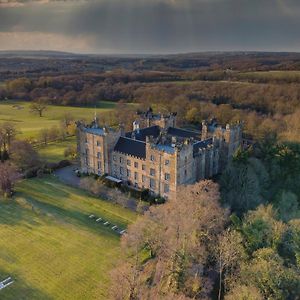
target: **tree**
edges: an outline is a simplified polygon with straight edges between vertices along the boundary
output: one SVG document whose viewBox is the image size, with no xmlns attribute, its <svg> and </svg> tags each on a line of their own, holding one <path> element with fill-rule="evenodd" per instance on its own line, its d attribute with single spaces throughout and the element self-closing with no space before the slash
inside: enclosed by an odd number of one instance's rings
<svg viewBox="0 0 300 300">
<path fill-rule="evenodd" d="M 155 290 L 159 295 L 181 294 L 186 297 L 195 298 L 207 297 L 211 291 L 213 283 L 206 269 L 210 256 L 217 241 L 217 237 L 223 229 L 224 223 L 227 218 L 227 211 L 221 208 L 218 202 L 219 197 L 218 186 L 214 183 L 210 181 L 203 181 L 194 185 L 182 187 L 175 198 L 158 207 L 152 207 L 146 212 L 144 216 L 139 218 L 136 223 L 129 226 L 127 234 L 122 239 L 122 245 L 127 251 L 129 256 L 133 256 L 138 255 L 141 251 L 145 251 L 149 253 L 149 259 L 147 265 L 143 265 L 142 278 L 142 285 L 149 288 L 149 292 Z"/>
<path fill-rule="evenodd" d="M 60 134 L 59 129 L 57 126 L 52 126 L 48 131 L 48 137 L 49 141 L 56 141 L 58 139 Z"/>
<path fill-rule="evenodd" d="M 65 112 L 63 115 L 62 119 L 62 123 L 63 123 L 65 128 L 67 129 L 69 125 L 70 126 L 73 122 L 74 124 L 74 119 L 73 115 L 69 112 Z"/>
<path fill-rule="evenodd" d="M 46 128 L 42 128 L 39 132 L 39 140 L 46 145 L 47 145 L 47 144 L 49 140 L 49 130 Z"/>
<path fill-rule="evenodd" d="M 241 228 L 241 232 L 244 240 L 244 245 L 247 252 L 251 255 L 255 251 L 261 248 L 271 248 L 276 249 L 286 229 L 286 225 L 282 222 L 277 219 L 276 213 L 271 205 L 266 206 L 260 205 L 255 211 L 251 211 L 247 213 L 245 217 Z"/>
<path fill-rule="evenodd" d="M 39 156 L 37 152 L 33 149 L 32 145 L 25 141 L 24 141 L 17 140 L 12 143 L 11 148 L 11 153 L 10 157 L 13 162 L 16 166 L 22 170 L 25 170 L 32 167 L 36 166 L 39 162 Z"/>
<path fill-rule="evenodd" d="M 115 269 L 111 273 L 112 285 L 111 283 L 110 294 L 113 299 L 118 300 L 122 300 L 126 299 L 131 300 L 136 300 L 140 299 L 141 279 L 140 274 L 141 276 L 141 270 L 139 267 L 137 262 L 134 264 L 126 262 Z M 120 283 L 123 285 L 120 287 Z"/>
<path fill-rule="evenodd" d="M 290 221 L 288 220 L 294 219 L 300 216 L 299 206 L 298 201 L 298 197 L 294 193 L 285 191 L 281 191 L 275 200 L 275 207 L 277 208 L 278 212 L 278 216 L 285 222 Z"/>
<path fill-rule="evenodd" d="M 287 225 L 288 225 L 287 229 L 284 233 L 278 247 L 278 251 L 280 255 L 284 258 L 287 265 L 293 265 L 297 267 L 299 270 L 300 266 L 300 220 L 298 219 L 293 219 L 295 220 L 290 220 Z"/>
<path fill-rule="evenodd" d="M 5 152 L 9 153 L 10 149 L 10 146 L 15 137 L 17 133 L 17 132 L 16 128 L 14 124 L 10 122 L 5 122 L 0 125 L 0 152 L 2 152 L 2 154 Z"/>
<path fill-rule="evenodd" d="M 257 287 L 250 285 L 243 285 L 238 284 L 225 296 L 225 300 L 262 300 L 264 299 L 261 294 L 259 289 Z"/>
<path fill-rule="evenodd" d="M 242 238 L 240 234 L 236 231 L 228 228 L 223 234 L 219 236 L 218 240 L 216 258 L 218 263 L 219 279 L 219 287 L 218 300 L 222 299 L 222 289 L 223 277 L 225 277 L 224 286 L 224 291 L 226 291 L 226 284 L 232 283 L 231 280 L 234 282 L 239 273 L 240 265 L 244 258 L 244 249 L 242 243 Z"/>
<path fill-rule="evenodd" d="M 64 152 L 64 156 L 68 158 L 75 159 L 76 159 L 78 155 L 77 148 L 77 147 L 73 145 L 69 145 L 65 150 Z"/>
<path fill-rule="evenodd" d="M 14 166 L 13 166 L 8 162 L 0 162 L 0 189 L 4 197 L 11 197 L 13 193 L 13 188 L 15 183 L 19 177 L 19 175 Z"/>
<path fill-rule="evenodd" d="M 277 300 L 292 299 L 297 299 L 300 294 L 300 277 L 297 271 L 293 268 L 289 268 L 285 266 L 283 260 L 273 249 L 267 248 L 263 248 L 256 251 L 253 255 L 253 260 L 249 263 L 242 266 L 241 275 L 241 280 L 244 284 L 257 286 L 264 299 L 273 299 Z"/>
<path fill-rule="evenodd" d="M 42 97 L 35 101 L 30 104 L 30 110 L 32 113 L 36 113 L 41 117 L 43 116 L 43 112 L 47 109 L 48 105 L 48 100 Z"/>
<path fill-rule="evenodd" d="M 269 181 L 268 174 L 263 164 L 257 158 L 252 158 L 240 161 L 235 160 L 229 163 L 222 175 L 220 180 L 221 188 L 222 202 L 230 207 L 232 211 L 240 215 L 249 210 L 254 209 L 260 204 L 264 202 Z"/>
</svg>

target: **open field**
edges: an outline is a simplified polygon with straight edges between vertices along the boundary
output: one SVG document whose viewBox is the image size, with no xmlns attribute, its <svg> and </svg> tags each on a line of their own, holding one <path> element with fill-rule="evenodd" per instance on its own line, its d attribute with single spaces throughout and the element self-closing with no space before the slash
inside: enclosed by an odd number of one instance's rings
<svg viewBox="0 0 300 300">
<path fill-rule="evenodd" d="M 18 137 L 23 138 L 28 138 L 30 137 L 35 138 L 41 128 L 48 128 L 59 124 L 65 113 L 69 113 L 76 119 L 83 119 L 90 120 L 94 117 L 95 108 L 76 107 L 66 106 L 48 106 L 48 109 L 44 113 L 44 117 L 39 117 L 38 115 L 31 113 L 29 108 L 30 104 L 29 102 L 13 101 L 2 101 L 0 104 L 0 122 L 10 121 L 14 123 L 19 131 Z M 97 107 L 96 112 L 103 112 L 108 111 L 114 109 L 115 105 L 113 102 L 109 102 L 101 101 Z"/>
<path fill-rule="evenodd" d="M 283 80 L 286 82 L 290 81 L 291 82 L 300 82 L 300 71 L 289 71 L 283 70 L 285 71 L 266 71 L 246 72 L 236 73 L 235 75 L 238 79 L 245 80 L 251 80 L 255 81 L 256 80 L 275 81 L 279 81 Z"/>
<path fill-rule="evenodd" d="M 71 145 L 76 145 L 76 138 L 74 135 L 73 137 L 69 137 L 64 141 L 52 142 L 45 146 L 41 146 L 37 148 L 37 150 L 41 157 L 49 162 L 57 162 L 61 160 L 66 159 L 64 156 L 64 152 L 67 147 Z"/>
<path fill-rule="evenodd" d="M 107 227 L 88 218 L 91 213 L 101 217 L 122 228 L 135 219 L 136 215 L 132 212 L 112 204 L 90 196 L 83 191 L 64 185 L 51 176 L 40 179 L 25 180 L 17 185 L 17 193 L 13 200 L 0 200 L 0 280 L 12 275 L 15 281 L 12 285 L 0 291 L 0 299 L 5 300 L 65 299 L 105 299 L 109 282 L 109 271 L 121 256 L 118 234 Z"/>
</svg>

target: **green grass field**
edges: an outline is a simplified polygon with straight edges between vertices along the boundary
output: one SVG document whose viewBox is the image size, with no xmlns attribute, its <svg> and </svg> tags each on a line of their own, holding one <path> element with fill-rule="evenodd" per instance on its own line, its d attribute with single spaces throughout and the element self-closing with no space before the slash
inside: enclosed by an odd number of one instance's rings
<svg viewBox="0 0 300 300">
<path fill-rule="evenodd" d="M 59 299 L 106 299 L 109 282 L 109 272 L 121 256 L 119 236 L 108 227 L 97 223 L 87 217 L 91 213 L 104 218 L 110 222 L 124 228 L 137 217 L 134 213 L 119 206 L 91 197 L 81 190 L 69 187 L 59 182 L 52 175 L 41 179 L 24 180 L 17 185 L 17 193 L 13 200 L 0 200 L 0 280 L 10 276 L 15 280 L 13 284 L 0 292 L 0 300 L 38 299 L 42 300 Z"/>
<path fill-rule="evenodd" d="M 18 137 L 23 138 L 28 138 L 30 137 L 35 138 L 41 128 L 49 128 L 55 125 L 59 125 L 60 121 L 63 117 L 66 112 L 70 113 L 74 118 L 76 120 L 82 119 L 91 120 L 94 116 L 95 108 L 76 107 L 64 106 L 48 106 L 48 109 L 44 113 L 44 117 L 39 117 L 38 115 L 31 113 L 29 107 L 31 103 L 18 101 L 2 101 L 0 104 L 0 122 L 10 121 L 14 123 L 19 131 Z M 112 110 L 115 106 L 114 102 L 109 102 L 101 101 L 98 106 L 96 110 L 98 113 Z"/>
<path fill-rule="evenodd" d="M 237 78 L 241 79 L 241 80 L 245 79 L 252 80 L 267 80 L 265 81 L 272 80 L 278 81 L 283 80 L 288 80 L 291 82 L 295 81 L 298 82 L 300 81 L 300 71 L 290 71 L 284 70 L 282 71 L 264 71 L 248 72 L 236 73 Z"/>
<path fill-rule="evenodd" d="M 38 153 L 39 153 L 41 158 L 46 160 L 49 162 L 57 162 L 61 160 L 66 159 L 64 156 L 64 152 L 67 147 L 71 145 L 76 145 L 76 138 L 74 135 L 73 137 L 69 137 L 64 141 L 60 142 L 52 142 L 45 146 L 41 146 L 37 148 Z"/>
</svg>

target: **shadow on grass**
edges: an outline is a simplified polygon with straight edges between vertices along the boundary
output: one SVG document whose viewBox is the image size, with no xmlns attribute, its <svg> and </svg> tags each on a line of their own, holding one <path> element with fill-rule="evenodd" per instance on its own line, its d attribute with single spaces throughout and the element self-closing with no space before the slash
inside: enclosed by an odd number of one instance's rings
<svg viewBox="0 0 300 300">
<path fill-rule="evenodd" d="M 13 284 L 12 284 L 4 289 L 0 290 L 0 299 L 3 300 L 9 300 L 34 299 L 53 300 L 54 298 L 46 294 L 42 291 L 37 288 L 30 285 L 20 277 L 16 274 L 9 274 L 6 272 L 2 270 L 0 270 L 0 281 L 4 280 L 5 279 L 10 276 L 14 280 Z"/>
<path fill-rule="evenodd" d="M 28 227 L 36 226 L 40 224 L 33 218 L 37 215 L 33 207 L 24 199 L 18 199 L 14 198 L 12 199 L 4 199 L 6 200 L 1 199 L 0 202 L 0 224 L 3 224 L 13 226 L 18 224 L 22 222 L 26 223 Z"/>
<path fill-rule="evenodd" d="M 110 229 L 111 225 L 106 228 L 103 224 L 97 223 L 89 218 L 87 213 L 75 209 L 63 207 L 65 201 L 71 201 L 72 194 L 62 190 L 58 187 L 54 187 L 45 185 L 39 186 L 32 185 L 30 189 L 30 194 L 25 194 L 23 190 L 20 194 L 21 196 L 26 197 L 27 202 L 33 207 L 33 211 L 42 216 L 49 218 L 54 217 L 58 222 L 60 221 L 68 223 L 77 226 L 85 227 L 90 230 L 94 232 L 102 235 L 108 237 L 118 237 L 118 234 Z M 120 227 L 121 228 L 125 228 L 127 225 L 122 222 L 116 221 L 104 215 L 98 215 L 112 224 Z M 46 196 L 41 201 L 40 197 L 41 193 Z M 50 203 L 57 198 L 57 203 Z M 19 218 L 24 217 L 20 213 Z M 54 191 L 55 189 L 55 197 L 53 197 Z"/>
</svg>

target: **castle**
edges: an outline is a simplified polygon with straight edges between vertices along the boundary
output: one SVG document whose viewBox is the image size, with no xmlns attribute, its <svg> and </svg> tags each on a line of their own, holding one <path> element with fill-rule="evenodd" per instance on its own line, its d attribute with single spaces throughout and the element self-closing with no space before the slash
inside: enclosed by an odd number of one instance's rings
<svg viewBox="0 0 300 300">
<path fill-rule="evenodd" d="M 138 189 L 149 189 L 152 194 L 168 198 L 173 197 L 180 186 L 186 184 L 192 184 L 200 180 L 212 177 L 222 171 L 242 142 L 242 126 L 240 122 L 234 125 L 227 124 L 225 128 L 217 124 L 216 119 L 209 122 L 203 122 L 199 132 L 176 128 L 176 113 L 164 114 L 154 114 L 150 107 L 146 112 L 137 113 L 137 118 L 133 123 L 133 130 L 129 132 L 124 132 L 124 127 L 120 125 L 118 130 L 99 126 L 96 116 L 92 124 L 88 126 L 79 122 L 77 126 L 78 146 L 78 151 L 80 155 L 80 166 L 81 172 L 92 174 L 107 175 L 109 179 L 118 182 L 123 182 Z"/>
</svg>

